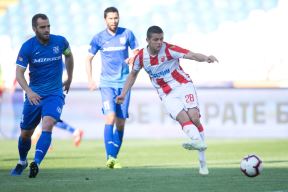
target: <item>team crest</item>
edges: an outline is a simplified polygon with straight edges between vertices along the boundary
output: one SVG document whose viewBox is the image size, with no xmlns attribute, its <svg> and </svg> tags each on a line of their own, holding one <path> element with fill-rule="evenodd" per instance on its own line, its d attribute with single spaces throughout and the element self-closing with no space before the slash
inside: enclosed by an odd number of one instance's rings
<svg viewBox="0 0 288 192">
<path fill-rule="evenodd" d="M 56 109 L 59 114 L 63 111 L 62 110 L 58 105 L 57 109 Z"/>
<path fill-rule="evenodd" d="M 165 56 L 162 56 L 160 59 L 161 62 L 164 62 L 165 60 Z"/>
<path fill-rule="evenodd" d="M 53 47 L 53 52 L 54 54 L 58 54 L 59 52 L 59 46 L 55 46 L 57 47 Z"/>
<path fill-rule="evenodd" d="M 120 37 L 119 39 L 121 44 L 125 44 L 126 40 L 126 38 L 124 37 Z"/>
</svg>

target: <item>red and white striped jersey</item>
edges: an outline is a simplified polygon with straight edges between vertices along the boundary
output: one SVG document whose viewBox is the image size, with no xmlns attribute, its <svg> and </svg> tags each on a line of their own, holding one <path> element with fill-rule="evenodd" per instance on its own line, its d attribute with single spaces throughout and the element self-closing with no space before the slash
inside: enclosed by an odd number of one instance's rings
<svg viewBox="0 0 288 192">
<path fill-rule="evenodd" d="M 181 47 L 173 45 L 163 42 L 160 50 L 157 56 L 150 56 L 148 52 L 147 47 L 140 50 L 138 54 L 136 55 L 133 66 L 133 70 L 139 71 L 143 67 L 148 74 L 153 85 L 157 90 L 159 95 L 161 98 L 169 93 L 173 88 L 178 86 L 181 84 L 185 84 L 189 82 L 192 82 L 188 74 L 183 71 L 179 63 L 179 59 L 189 52 L 189 50 L 181 48 Z"/>
</svg>

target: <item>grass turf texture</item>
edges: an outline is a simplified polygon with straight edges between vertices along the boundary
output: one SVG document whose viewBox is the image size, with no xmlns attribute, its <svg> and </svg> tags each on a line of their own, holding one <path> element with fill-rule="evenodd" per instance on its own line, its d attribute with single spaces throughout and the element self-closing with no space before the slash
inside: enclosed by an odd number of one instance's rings
<svg viewBox="0 0 288 192">
<path fill-rule="evenodd" d="M 251 192 L 288 192 L 288 140 L 212 140 L 208 141 L 207 159 L 210 173 L 207 177 L 198 175 L 198 153 L 195 151 L 187 151 L 181 148 L 181 144 L 183 140 L 125 140 L 120 154 L 119 159 L 124 168 L 119 170 L 111 170 L 105 167 L 105 155 L 103 141 L 84 141 L 78 149 L 74 147 L 71 141 L 53 141 L 53 150 L 48 153 L 41 165 L 39 175 L 34 179 L 28 178 L 29 167 L 26 169 L 20 177 L 13 177 L 9 175 L 11 168 L 15 166 L 18 160 L 17 144 L 17 140 L 0 140 L 0 192 L 17 191 L 26 192 L 43 191 L 72 192 L 77 191 L 82 192 L 95 191 L 100 192 L 105 191 L 109 192 L 113 191 L 118 192 L 127 191 L 172 192 L 176 191 L 227 192 Z M 263 161 L 264 169 L 261 175 L 255 178 L 248 178 L 242 174 L 239 167 L 241 159 L 246 155 L 252 153 L 256 153 Z M 29 162 L 31 162 L 34 152 L 35 146 L 32 146 L 29 155 Z"/>
</svg>

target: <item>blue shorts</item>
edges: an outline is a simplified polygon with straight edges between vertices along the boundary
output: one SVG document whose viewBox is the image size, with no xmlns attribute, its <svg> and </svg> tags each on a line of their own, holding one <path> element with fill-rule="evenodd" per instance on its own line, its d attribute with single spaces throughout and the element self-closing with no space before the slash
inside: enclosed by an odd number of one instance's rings
<svg viewBox="0 0 288 192">
<path fill-rule="evenodd" d="M 65 103 L 64 99 L 64 95 L 63 97 L 55 95 L 50 95 L 52 96 L 47 96 L 41 99 L 40 103 L 37 105 L 31 105 L 28 99 L 27 98 L 25 99 L 24 106 L 22 114 L 22 119 L 20 125 L 21 129 L 27 130 L 34 129 L 40 122 L 42 117 L 47 116 L 54 118 L 57 122 L 58 120 L 59 122 L 62 111 L 62 109 Z"/>
<path fill-rule="evenodd" d="M 105 87 L 101 87 L 100 89 L 102 100 L 102 111 L 104 115 L 111 113 L 115 113 L 117 118 L 128 118 L 129 116 L 128 111 L 130 100 L 130 91 L 127 92 L 124 102 L 121 104 L 117 104 L 116 101 L 116 97 L 121 94 L 122 88 L 115 88 Z"/>
</svg>

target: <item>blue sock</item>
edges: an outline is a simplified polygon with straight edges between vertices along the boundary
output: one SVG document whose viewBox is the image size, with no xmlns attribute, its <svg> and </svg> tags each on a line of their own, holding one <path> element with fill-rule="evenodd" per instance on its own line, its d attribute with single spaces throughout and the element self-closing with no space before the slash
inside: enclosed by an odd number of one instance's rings
<svg viewBox="0 0 288 192">
<path fill-rule="evenodd" d="M 22 161 L 26 161 L 27 157 L 27 155 L 31 147 L 31 138 L 27 139 L 28 140 L 23 140 L 21 136 L 20 136 L 18 140 L 18 149 L 21 162 Z"/>
<path fill-rule="evenodd" d="M 121 130 L 116 129 L 113 136 L 114 144 L 114 150 L 115 158 L 117 158 L 117 156 L 121 147 L 123 138 L 124 132 L 123 130 L 119 131 Z"/>
<path fill-rule="evenodd" d="M 76 128 L 71 127 L 70 125 L 63 121 L 59 121 L 61 122 L 57 122 L 55 126 L 64 130 L 66 130 L 71 133 L 74 133 L 75 129 Z"/>
<path fill-rule="evenodd" d="M 106 157 L 108 158 L 110 156 L 115 157 L 113 153 L 114 144 L 113 141 L 113 127 L 114 127 L 113 125 L 109 125 L 105 124 L 104 133 L 104 140 L 106 152 Z"/>
<path fill-rule="evenodd" d="M 39 165 L 45 156 L 50 146 L 52 138 L 52 132 L 46 132 L 42 131 L 42 133 L 37 143 L 36 148 L 35 154 L 34 161 Z"/>
</svg>

